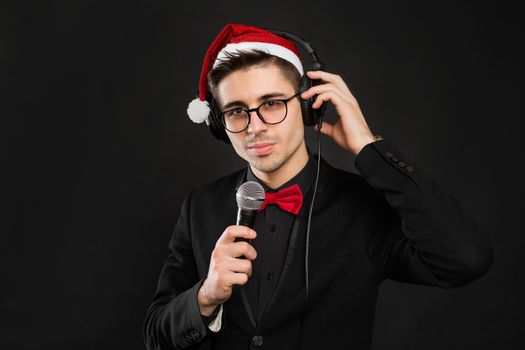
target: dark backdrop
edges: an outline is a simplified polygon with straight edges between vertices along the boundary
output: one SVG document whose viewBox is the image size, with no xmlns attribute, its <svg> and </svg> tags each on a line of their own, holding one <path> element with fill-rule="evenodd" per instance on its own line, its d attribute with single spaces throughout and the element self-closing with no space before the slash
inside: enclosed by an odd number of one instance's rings
<svg viewBox="0 0 525 350">
<path fill-rule="evenodd" d="M 522 265 L 523 245 L 523 186 L 521 134 L 523 111 L 523 16 L 514 8 L 481 2 L 355 1 L 266 1 L 251 5 L 244 1 L 219 2 L 121 1 L 41 1 L 30 6 L 25 2 L 3 3 L 0 13 L 1 134 L 0 349 L 142 349 L 141 325 L 154 289 L 183 196 L 192 188 L 243 166 L 230 147 L 213 139 L 205 127 L 192 124 L 186 116 L 186 104 L 195 96 L 202 59 L 208 45 L 225 23 L 234 22 L 285 29 L 311 41 L 330 71 L 341 74 L 353 90 L 373 131 L 382 135 L 434 177 L 452 195 L 492 238 L 496 258 L 488 275 L 464 288 L 448 290 L 387 282 L 380 289 L 373 349 L 522 349 L 524 318 Z M 338 150 L 331 141 L 324 139 L 324 157 L 334 165 L 353 171 L 353 157 Z"/>
</svg>

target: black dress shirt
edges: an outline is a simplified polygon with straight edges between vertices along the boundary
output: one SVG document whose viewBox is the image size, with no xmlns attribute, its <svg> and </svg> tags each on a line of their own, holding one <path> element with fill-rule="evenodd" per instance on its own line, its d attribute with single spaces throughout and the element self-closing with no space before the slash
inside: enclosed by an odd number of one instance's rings
<svg viewBox="0 0 525 350">
<path fill-rule="evenodd" d="M 278 283 L 286 256 L 291 234 L 296 216 L 280 209 L 277 205 L 269 205 L 257 215 L 254 228 L 258 236 L 250 242 L 257 252 L 257 258 L 253 261 L 252 274 L 245 288 L 249 302 L 256 319 L 260 318 Z M 299 185 L 303 195 L 303 209 L 308 205 L 309 193 L 315 180 L 317 159 L 311 154 L 307 163 L 297 175 L 277 189 L 272 189 L 267 186 L 253 174 L 249 166 L 246 177 L 246 181 L 255 181 L 261 184 L 266 192 L 276 192 L 295 184 Z"/>
</svg>

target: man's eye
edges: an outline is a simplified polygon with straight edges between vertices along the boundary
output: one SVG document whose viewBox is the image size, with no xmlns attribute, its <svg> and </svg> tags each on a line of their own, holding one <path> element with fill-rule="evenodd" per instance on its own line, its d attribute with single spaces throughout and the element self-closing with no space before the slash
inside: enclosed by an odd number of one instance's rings
<svg viewBox="0 0 525 350">
<path fill-rule="evenodd" d="M 268 111 L 275 110 L 279 110 L 284 106 L 284 102 L 283 102 L 279 100 L 270 100 L 266 102 L 265 102 L 263 106 L 264 109 Z"/>
<path fill-rule="evenodd" d="M 236 116 L 242 115 L 244 113 L 242 108 L 237 108 L 229 110 L 225 112 L 224 111 L 225 116 L 231 117 Z"/>
<path fill-rule="evenodd" d="M 240 108 L 235 108 L 224 113 L 224 116 L 229 119 L 245 117 L 245 113 L 243 109 L 239 107 Z"/>
<path fill-rule="evenodd" d="M 233 109 L 231 112 L 232 115 L 242 115 L 244 112 L 245 111 L 241 108 L 235 108 L 237 109 Z"/>
</svg>

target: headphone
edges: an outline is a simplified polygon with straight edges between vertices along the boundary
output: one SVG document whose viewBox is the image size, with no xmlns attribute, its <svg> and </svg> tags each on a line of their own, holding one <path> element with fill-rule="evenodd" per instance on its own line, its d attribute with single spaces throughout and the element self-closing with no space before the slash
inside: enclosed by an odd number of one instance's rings
<svg viewBox="0 0 525 350">
<path fill-rule="evenodd" d="M 206 98 L 210 108 L 207 126 L 214 137 L 228 144 L 231 144 L 225 128 L 220 118 L 222 112 L 212 94 L 208 91 Z M 314 109 L 312 106 L 315 101 L 315 96 L 305 100 L 299 97 L 304 125 L 308 126 L 321 125 L 324 112 L 326 108 L 324 102 L 320 108 Z M 319 59 L 315 51 L 310 44 L 296 35 L 283 31 L 271 29 L 265 29 L 273 33 L 298 44 L 311 56 L 311 62 L 310 70 L 324 70 L 324 64 Z M 319 79 L 310 79 L 305 72 L 300 80 L 299 90 L 301 94 L 313 86 L 321 84 Z"/>
</svg>

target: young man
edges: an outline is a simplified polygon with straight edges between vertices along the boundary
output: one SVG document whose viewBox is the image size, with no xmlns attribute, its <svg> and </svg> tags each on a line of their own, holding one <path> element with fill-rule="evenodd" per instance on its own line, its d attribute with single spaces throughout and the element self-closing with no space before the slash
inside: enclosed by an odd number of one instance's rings
<svg viewBox="0 0 525 350">
<path fill-rule="evenodd" d="M 187 348 L 212 349 L 263 348 L 273 349 L 370 348 L 377 291 L 382 280 L 387 279 L 449 288 L 466 284 L 485 273 L 492 262 L 492 250 L 486 238 L 464 214 L 456 201 L 441 191 L 435 183 L 384 140 L 377 140 L 367 125 L 357 102 L 340 76 L 321 71 L 306 72 L 308 78 L 321 80 L 321 84 L 300 92 L 299 87 L 303 69 L 296 49 L 291 42 L 259 28 L 230 24 L 223 29 L 208 50 L 201 76 L 199 100 L 191 103 L 188 112 L 193 120 L 211 122 L 213 117 L 220 121 L 236 153 L 248 162 L 247 168 L 195 190 L 187 196 L 169 246 L 170 254 L 161 273 L 157 290 L 143 329 L 148 349 L 180 349 Z M 312 108 L 319 109 L 322 103 L 332 103 L 340 118 L 334 126 L 323 122 L 321 131 L 350 153 L 355 154 L 355 164 L 361 176 L 333 168 L 321 159 L 319 181 L 308 235 L 308 208 L 313 198 L 317 159 L 306 149 L 301 101 L 315 96 Z M 237 210 L 234 199 L 237 186 L 248 180 L 260 182 L 270 194 L 259 214 L 253 229 L 233 224 Z M 210 115 L 205 100 L 209 89 L 219 110 Z M 268 198 L 285 198 L 298 204 L 287 207 Z"/>
</svg>

